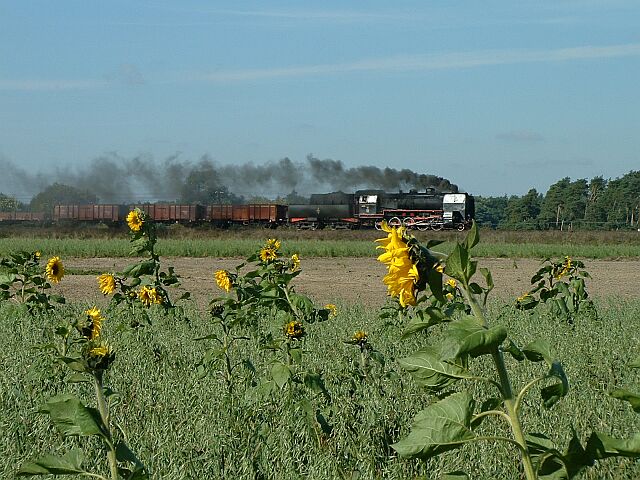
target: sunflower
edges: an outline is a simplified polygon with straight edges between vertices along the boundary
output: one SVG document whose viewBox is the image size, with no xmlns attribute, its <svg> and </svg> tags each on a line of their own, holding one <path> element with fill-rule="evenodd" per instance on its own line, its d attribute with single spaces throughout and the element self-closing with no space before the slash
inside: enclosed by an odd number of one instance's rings
<svg viewBox="0 0 640 480">
<path fill-rule="evenodd" d="M 106 370 L 115 359 L 115 355 L 112 348 L 108 343 L 102 341 L 98 343 L 93 343 L 89 345 L 88 350 L 85 350 L 85 357 L 89 367 L 95 370 Z"/>
<path fill-rule="evenodd" d="M 328 304 L 324 306 L 324 309 L 328 310 L 330 313 L 330 317 L 332 317 L 332 318 L 337 316 L 337 306 L 334 304 Z"/>
<path fill-rule="evenodd" d="M 39 251 L 35 251 L 33 254 L 33 260 L 37 262 L 39 261 L 41 256 L 41 252 Z"/>
<path fill-rule="evenodd" d="M 445 283 L 448 285 L 453 288 L 456 288 L 457 284 L 456 280 L 452 278 Z"/>
<path fill-rule="evenodd" d="M 268 263 L 277 259 L 277 252 L 275 248 L 266 246 L 260 250 L 260 258 L 263 262 L 267 262 Z"/>
<path fill-rule="evenodd" d="M 296 254 L 293 254 L 291 258 L 291 268 L 290 266 L 291 271 L 296 271 L 300 269 L 300 261 L 299 256 L 296 252 Z"/>
<path fill-rule="evenodd" d="M 143 225 L 144 221 L 144 215 L 142 211 L 138 209 L 136 209 L 129 212 L 126 219 L 127 223 L 129 227 L 132 231 L 136 232 L 140 231 Z"/>
<path fill-rule="evenodd" d="M 560 266 L 562 269 L 553 276 L 557 279 L 560 279 L 571 271 L 572 267 L 573 267 L 571 257 L 567 256 L 566 256 L 564 261 Z"/>
<path fill-rule="evenodd" d="M 217 284 L 219 288 L 227 292 L 229 292 L 232 286 L 232 283 L 228 273 L 226 270 L 217 270 L 215 273 L 215 279 Z"/>
<path fill-rule="evenodd" d="M 61 280 L 65 273 L 64 267 L 61 260 L 58 256 L 53 256 L 55 257 L 50 258 L 46 266 L 45 273 L 47 278 L 53 283 L 57 283 Z"/>
<path fill-rule="evenodd" d="M 138 293 L 138 297 L 141 302 L 144 305 L 148 307 L 152 304 L 162 304 L 163 302 L 162 296 L 158 293 L 155 287 L 143 286 Z"/>
<path fill-rule="evenodd" d="M 104 273 L 97 277 L 100 289 L 103 294 L 106 295 L 113 293 L 116 285 L 115 278 L 112 274 Z"/>
<path fill-rule="evenodd" d="M 416 266 L 411 260 L 406 252 L 401 252 L 388 267 L 388 274 L 384 277 L 383 281 L 388 288 L 388 294 L 393 297 L 397 297 L 401 306 L 416 305 L 415 286 L 419 279 L 419 274 Z"/>
<path fill-rule="evenodd" d="M 301 339 L 305 334 L 304 328 L 301 322 L 297 321 L 292 321 L 285 325 L 284 332 L 286 337 L 297 340 Z"/>
<path fill-rule="evenodd" d="M 265 245 L 265 248 L 271 248 L 275 250 L 279 250 L 281 246 L 281 242 L 278 240 L 274 238 L 269 238 L 271 239 L 268 239 Z"/>
<path fill-rule="evenodd" d="M 104 318 L 101 314 L 101 311 L 95 306 L 85 311 L 88 320 L 88 324 L 82 330 L 82 334 L 87 337 L 91 340 L 97 339 L 100 335 Z"/>
<path fill-rule="evenodd" d="M 386 251 L 379 256 L 378 260 L 388 266 L 388 272 L 382 281 L 388 286 L 388 294 L 393 297 L 397 297 L 402 307 L 416 304 L 415 287 L 419 279 L 419 273 L 417 267 L 413 262 L 409 254 L 409 248 L 403 237 L 404 231 L 404 227 L 396 228 L 390 228 L 384 221 L 382 227 L 384 231 L 389 232 L 387 238 L 375 240 L 382 244 L 377 247 Z"/>
<path fill-rule="evenodd" d="M 356 331 L 353 336 L 352 338 L 352 342 L 361 346 L 362 346 L 367 343 L 368 334 L 364 331 Z"/>
</svg>

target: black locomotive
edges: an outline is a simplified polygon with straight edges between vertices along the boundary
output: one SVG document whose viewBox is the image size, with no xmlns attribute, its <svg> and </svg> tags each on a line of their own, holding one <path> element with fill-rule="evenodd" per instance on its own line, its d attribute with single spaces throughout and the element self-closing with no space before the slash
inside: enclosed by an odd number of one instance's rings
<svg viewBox="0 0 640 480">
<path fill-rule="evenodd" d="M 414 190 L 407 192 L 388 193 L 382 190 L 359 190 L 352 194 L 341 192 L 311 195 L 309 204 L 288 205 L 288 222 L 300 228 L 339 228 L 380 227 L 383 220 L 394 226 L 404 226 L 421 230 L 440 230 L 444 228 L 463 230 L 470 226 L 475 214 L 474 197 L 466 193 L 451 193 L 439 192 L 433 189 L 427 189 L 421 192 Z"/>
</svg>

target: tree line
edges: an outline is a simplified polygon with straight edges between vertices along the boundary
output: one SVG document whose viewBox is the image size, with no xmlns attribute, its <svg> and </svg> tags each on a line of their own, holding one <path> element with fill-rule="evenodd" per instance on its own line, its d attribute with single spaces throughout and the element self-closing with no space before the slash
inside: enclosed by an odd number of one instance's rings
<svg viewBox="0 0 640 480">
<path fill-rule="evenodd" d="M 572 181 L 568 176 L 551 185 L 544 195 L 531 188 L 524 196 L 476 196 L 476 221 L 481 225 L 499 229 L 617 229 L 640 229 L 640 171 L 632 171 L 619 178 L 606 180 L 600 175 L 589 180 L 579 179 Z"/>
</svg>

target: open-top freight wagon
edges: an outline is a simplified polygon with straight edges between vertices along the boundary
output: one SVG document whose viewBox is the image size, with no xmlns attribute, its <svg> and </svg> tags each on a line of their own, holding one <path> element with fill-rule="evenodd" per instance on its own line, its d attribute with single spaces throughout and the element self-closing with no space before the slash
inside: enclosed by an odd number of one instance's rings
<svg viewBox="0 0 640 480">
<path fill-rule="evenodd" d="M 52 220 L 55 222 L 91 222 L 114 223 L 119 223 L 124 222 L 129 211 L 129 207 L 125 205 L 111 204 L 88 204 L 84 205 L 54 205 Z"/>
<path fill-rule="evenodd" d="M 260 225 L 266 227 L 275 227 L 287 223 L 287 206 L 278 204 L 258 204 L 236 205 L 207 205 L 205 220 L 219 226 L 229 226 L 234 224 L 245 225 Z"/>
<path fill-rule="evenodd" d="M 0 222 L 5 223 L 18 223 L 41 222 L 45 220 L 45 216 L 43 212 L 29 212 L 14 211 L 10 212 L 0 212 Z"/>
</svg>

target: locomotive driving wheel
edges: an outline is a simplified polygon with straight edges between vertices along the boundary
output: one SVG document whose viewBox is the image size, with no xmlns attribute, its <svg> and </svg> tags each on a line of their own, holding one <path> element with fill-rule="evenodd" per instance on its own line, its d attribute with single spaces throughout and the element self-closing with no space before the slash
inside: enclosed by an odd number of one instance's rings
<svg viewBox="0 0 640 480">
<path fill-rule="evenodd" d="M 402 222 L 400 218 L 398 217 L 393 217 L 388 221 L 388 225 L 392 227 L 400 227 L 402 224 Z"/>
<path fill-rule="evenodd" d="M 416 224 L 416 222 L 414 218 L 410 217 L 407 217 L 403 219 L 403 225 L 408 229 L 410 229 L 415 228 Z"/>
</svg>

